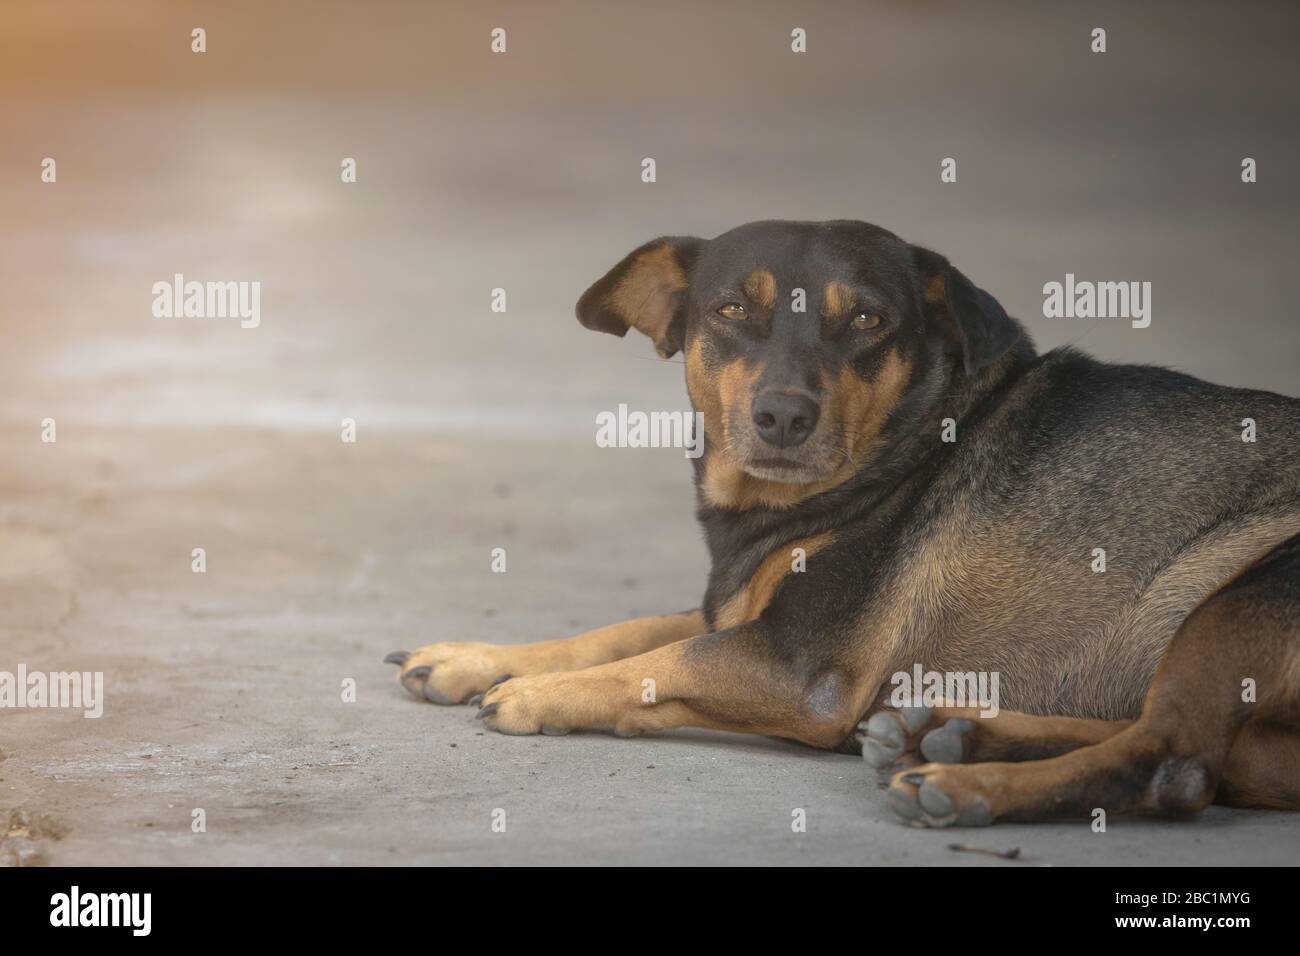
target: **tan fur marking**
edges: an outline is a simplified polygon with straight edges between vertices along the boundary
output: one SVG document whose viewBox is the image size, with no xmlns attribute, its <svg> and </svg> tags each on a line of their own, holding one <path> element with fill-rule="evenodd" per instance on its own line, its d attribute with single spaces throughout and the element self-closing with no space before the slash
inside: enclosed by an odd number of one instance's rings
<svg viewBox="0 0 1300 956">
<path fill-rule="evenodd" d="M 713 387 L 713 377 L 702 344 L 698 338 L 688 344 L 685 357 L 687 390 L 697 411 L 701 412 L 704 416 L 705 433 L 711 436 L 721 436 L 722 411 L 716 391 Z"/>
<path fill-rule="evenodd" d="M 726 629 L 758 617 L 770 602 L 778 586 L 788 573 L 792 573 L 793 549 L 802 548 L 808 558 L 829 544 L 833 539 L 832 533 L 827 532 L 820 535 L 791 542 L 766 557 L 745 586 L 730 597 L 723 605 L 716 617 L 716 629 Z"/>
<path fill-rule="evenodd" d="M 979 706 L 956 706 L 951 703 L 933 707 L 928 721 L 918 726 L 900 724 L 905 734 L 904 754 L 918 754 L 920 744 L 926 734 L 953 720 L 968 720 L 972 726 L 963 736 L 962 762 L 1015 761 L 1053 757 L 1106 740 L 1133 724 L 1131 720 L 1112 721 L 1092 719 L 1033 715 L 1006 710 L 987 717 Z M 892 708 L 873 708 L 872 712 L 894 712 Z"/>
<path fill-rule="evenodd" d="M 840 484 L 851 476 L 876 446 L 884 421 L 899 399 L 911 372 L 911 365 L 894 350 L 873 382 L 864 382 L 846 368 L 836 383 L 833 412 L 844 429 L 845 462 L 833 475 L 815 482 L 791 483 L 756 478 L 745 472 L 725 454 L 725 448 L 717 448 L 706 462 L 702 486 L 706 500 L 717 506 L 744 510 L 758 506 L 785 509 Z M 705 375 L 698 375 L 696 387 L 706 391 Z M 746 390 L 741 412 L 748 415 L 748 394 Z M 706 410 L 705 431 L 710 433 L 710 418 Z M 688 360 L 688 384 L 692 378 Z M 723 398 L 723 408 L 731 408 Z M 711 434 L 725 434 L 720 429 Z"/>
<path fill-rule="evenodd" d="M 705 496 L 713 500 L 710 489 L 715 482 L 730 483 L 733 473 L 743 475 L 734 465 L 726 464 L 720 472 L 717 463 L 730 463 L 726 449 L 728 444 L 728 419 L 733 416 L 742 421 L 748 419 L 751 400 L 751 386 L 761 372 L 761 367 L 747 369 L 741 362 L 734 362 L 719 369 L 713 367 L 698 340 L 688 346 L 686 354 L 686 376 L 688 392 L 696 408 L 704 417 L 704 429 L 713 447 L 706 465 Z"/>
<path fill-rule="evenodd" d="M 414 651 L 405 662 L 399 674 L 399 682 L 411 668 L 426 666 L 434 668 L 427 681 L 439 695 L 452 701 L 459 701 L 471 694 L 486 691 L 495 679 L 507 673 L 514 676 L 577 670 L 641 654 L 661 646 L 705 633 L 706 629 L 702 613 L 696 610 L 685 613 L 633 619 L 590 630 L 574 637 L 519 645 L 501 645 L 472 642 L 446 642 L 429 645 Z"/>
<path fill-rule="evenodd" d="M 493 687 L 482 702 L 495 711 L 484 718 L 489 727 L 511 733 L 530 733 L 581 728 L 604 729 L 627 735 L 684 726 L 787 737 L 819 747 L 834 747 L 846 737 L 860 713 L 848 705 L 839 713 L 812 713 L 801 698 L 806 689 L 744 644 L 731 648 L 731 653 L 705 660 L 684 654 L 688 642 L 677 642 L 635 657 L 576 672 L 524 676 Z M 655 698 L 645 698 L 645 680 L 654 680 Z"/>
<path fill-rule="evenodd" d="M 861 461 L 874 449 L 886 419 L 900 398 L 911 372 L 910 364 L 902 359 L 898 351 L 893 350 L 874 381 L 864 381 L 850 368 L 843 368 L 833 390 L 833 401 L 837 420 L 844 423 L 844 443 L 848 458 L 855 463 Z"/>
<path fill-rule="evenodd" d="M 822 313 L 827 316 L 844 316 L 854 304 L 854 296 L 850 287 L 846 284 L 837 280 L 833 280 L 826 285 L 823 297 Z"/>
<path fill-rule="evenodd" d="M 1300 803 L 1300 735 L 1294 728 L 1268 724 L 1255 720 L 1247 723 L 1232 744 L 1215 802 L 1232 806 L 1294 810 Z"/>
<path fill-rule="evenodd" d="M 527 661 L 527 670 L 512 671 L 517 673 L 579 669 L 640 654 L 659 646 L 706 633 L 702 611 L 696 610 L 677 614 L 632 619 L 590 630 L 571 638 L 512 646 L 519 654 L 521 662 Z"/>
<path fill-rule="evenodd" d="M 733 416 L 739 420 L 748 420 L 752 401 L 752 387 L 762 372 L 762 365 L 748 367 L 738 360 L 724 366 L 716 376 L 717 390 L 722 408 L 724 410 L 723 435 L 725 440 L 728 423 L 725 418 Z"/>
<path fill-rule="evenodd" d="M 928 281 L 923 294 L 923 298 L 926 303 L 932 305 L 940 305 L 946 303 L 946 290 L 945 279 L 942 274 L 937 274 Z"/>
<path fill-rule="evenodd" d="M 675 293 L 686 288 L 688 283 L 671 246 L 666 244 L 641 254 L 636 264 L 609 295 L 608 306 L 634 327 L 652 339 L 661 355 L 671 353 L 664 344 L 667 331 L 673 317 L 672 298 Z"/>
<path fill-rule="evenodd" d="M 747 367 L 738 360 L 718 368 L 712 367 L 704 353 L 699 340 L 688 345 L 686 357 L 686 375 L 688 392 L 698 411 L 704 414 L 705 432 L 713 438 L 716 445 L 725 446 L 727 441 L 728 415 L 740 419 L 747 419 L 752 398 L 751 387 L 762 371 L 762 366 Z"/>
<path fill-rule="evenodd" d="M 742 288 L 746 296 L 753 302 L 764 308 L 770 309 L 775 304 L 777 285 L 773 275 L 770 271 L 758 270 L 749 275 L 742 284 Z"/>
</svg>

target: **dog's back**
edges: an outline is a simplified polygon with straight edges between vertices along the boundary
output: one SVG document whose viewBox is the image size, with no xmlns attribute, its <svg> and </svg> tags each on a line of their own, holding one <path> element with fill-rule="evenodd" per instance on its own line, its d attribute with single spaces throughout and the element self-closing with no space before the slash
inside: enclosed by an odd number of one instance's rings
<svg viewBox="0 0 1300 956">
<path fill-rule="evenodd" d="M 1164 646 L 1193 607 L 1246 563 L 1300 530 L 1300 401 L 1275 394 L 1216 386 L 1166 369 L 1102 363 L 1066 348 L 1038 358 L 968 421 L 950 462 L 927 492 L 926 527 L 912 529 L 916 544 L 893 576 L 896 591 L 915 607 L 898 662 L 927 661 L 939 670 L 1000 671 L 1004 706 L 1017 710 L 1112 718 L 1134 716 Z"/>
</svg>

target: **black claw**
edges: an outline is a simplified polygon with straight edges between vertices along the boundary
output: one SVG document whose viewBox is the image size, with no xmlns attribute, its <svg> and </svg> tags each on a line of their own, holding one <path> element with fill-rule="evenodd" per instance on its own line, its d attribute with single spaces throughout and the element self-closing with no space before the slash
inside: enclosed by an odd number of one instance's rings
<svg viewBox="0 0 1300 956">
<path fill-rule="evenodd" d="M 920 773 L 907 773 L 902 776 L 902 781 L 906 783 L 918 785 L 924 783 L 925 779 L 925 775 Z"/>
<path fill-rule="evenodd" d="M 473 706 L 477 706 L 481 705 L 484 696 L 482 693 L 478 693 L 471 696 L 464 702 L 468 705 Z"/>
<path fill-rule="evenodd" d="M 504 682 L 512 678 L 512 675 L 507 673 L 497 676 L 492 682 L 490 686 L 495 686 Z"/>
<path fill-rule="evenodd" d="M 496 714 L 499 708 L 499 702 L 494 702 L 480 709 L 476 715 L 476 719 L 482 718 Z"/>
<path fill-rule="evenodd" d="M 406 678 L 425 679 L 432 673 L 432 666 L 420 666 L 413 668 L 406 672 Z"/>
<path fill-rule="evenodd" d="M 401 666 L 410 658 L 410 652 L 404 651 L 395 651 L 388 654 L 383 660 L 384 663 L 389 663 Z"/>
</svg>

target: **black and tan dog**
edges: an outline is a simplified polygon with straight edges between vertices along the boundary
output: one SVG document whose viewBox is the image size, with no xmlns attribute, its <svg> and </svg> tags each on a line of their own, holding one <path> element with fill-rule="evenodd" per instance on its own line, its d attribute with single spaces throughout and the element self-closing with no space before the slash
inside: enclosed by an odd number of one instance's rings
<svg viewBox="0 0 1300 956">
<path fill-rule="evenodd" d="M 1160 368 L 1104 364 L 1067 348 L 1037 356 L 1021 325 L 942 257 L 865 223 L 760 222 L 711 239 L 663 237 L 633 251 L 582 296 L 576 312 L 584 326 L 620 336 L 635 327 L 666 357 L 684 351 L 688 394 L 705 422 L 706 451 L 695 463 L 699 513 L 713 562 L 702 610 L 617 624 L 567 639 L 520 646 L 444 642 L 390 656 L 412 694 L 444 705 L 483 697 L 479 715 L 491 729 L 515 735 L 597 729 L 626 735 L 688 725 L 779 736 L 826 748 L 860 747 L 871 764 L 892 771 L 891 798 L 904 818 L 932 825 L 1089 816 L 1093 810 L 1189 812 L 1214 801 L 1252 807 L 1300 808 L 1300 401 L 1264 392 L 1218 387 Z M 888 680 L 918 663 L 938 672 L 997 672 L 1003 712 L 989 719 L 952 707 L 884 709 Z M 1254 420 L 1258 440 L 1243 442 L 1243 419 Z"/>
</svg>

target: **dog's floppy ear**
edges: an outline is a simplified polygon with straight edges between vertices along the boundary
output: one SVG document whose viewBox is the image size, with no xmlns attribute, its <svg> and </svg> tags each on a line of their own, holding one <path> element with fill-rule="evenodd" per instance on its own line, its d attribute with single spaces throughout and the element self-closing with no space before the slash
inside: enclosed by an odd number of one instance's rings
<svg viewBox="0 0 1300 956">
<path fill-rule="evenodd" d="M 993 363 L 1025 335 L 1023 328 L 1009 316 L 993 296 L 976 286 L 941 255 L 918 247 L 912 247 L 921 278 L 923 303 L 928 316 L 937 316 L 953 344 L 960 347 L 966 373 L 972 375 Z"/>
<path fill-rule="evenodd" d="M 659 355 L 667 359 L 681 349 L 685 338 L 685 319 L 684 304 L 689 274 L 704 240 L 688 237 L 662 237 L 642 245 L 627 256 L 583 294 L 576 306 L 577 319 L 588 328 L 621 336 L 634 327 L 651 338 Z"/>
</svg>

